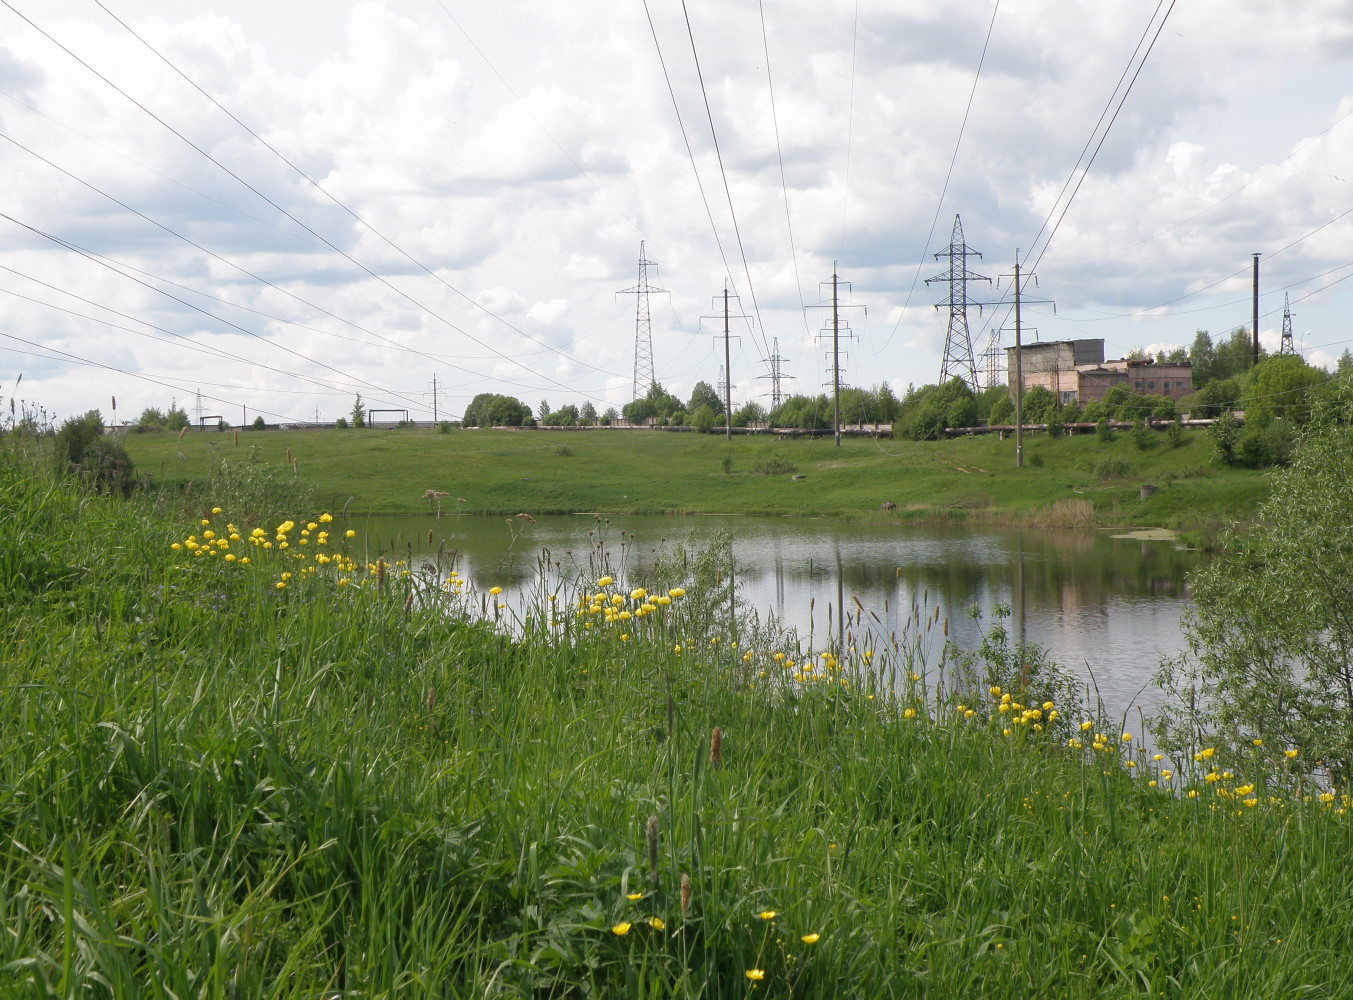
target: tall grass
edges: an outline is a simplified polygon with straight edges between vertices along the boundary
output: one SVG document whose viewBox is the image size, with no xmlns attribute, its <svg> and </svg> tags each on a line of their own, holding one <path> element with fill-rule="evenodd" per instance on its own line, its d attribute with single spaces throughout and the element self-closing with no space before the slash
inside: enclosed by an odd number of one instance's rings
<svg viewBox="0 0 1353 1000">
<path fill-rule="evenodd" d="M 1313 784 L 1300 759 L 1260 745 L 1243 761 L 1161 762 L 1099 718 L 1051 717 L 1039 691 L 1020 688 L 1021 656 L 999 645 L 962 665 L 943 647 L 940 614 L 918 608 L 911 633 L 873 650 L 857 626 L 855 648 L 751 645 L 724 628 L 694 559 L 687 576 L 599 585 L 594 577 L 529 608 L 499 609 L 488 594 L 486 622 L 465 612 L 483 596 L 397 566 L 290 572 L 281 549 L 241 544 L 248 566 L 170 548 L 210 530 L 316 522 L 321 511 L 269 509 L 284 499 L 263 489 L 216 515 L 211 498 L 127 502 L 72 492 L 9 453 L 0 467 L 0 949 L 0 997 L 1064 997 L 1068 998 L 1350 996 L 1347 856 L 1353 843 L 1346 801 Z M 689 589 L 667 605 L 629 596 L 635 586 Z M 594 595 L 653 612 L 608 622 Z M 494 611 L 523 622 L 508 635 Z"/>
</svg>

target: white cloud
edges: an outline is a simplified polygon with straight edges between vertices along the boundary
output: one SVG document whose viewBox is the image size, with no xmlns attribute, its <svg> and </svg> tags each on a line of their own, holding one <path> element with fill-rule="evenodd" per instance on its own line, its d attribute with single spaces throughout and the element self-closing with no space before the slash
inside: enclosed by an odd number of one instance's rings
<svg viewBox="0 0 1353 1000">
<path fill-rule="evenodd" d="M 980 274 L 1007 275 L 1017 247 L 1028 253 L 1145 26 L 1146 8 L 1081 0 L 1003 0 L 944 202 L 939 202 L 993 7 L 990 0 L 869 2 L 857 5 L 793 2 L 766 9 L 778 150 L 758 7 L 688 6 L 743 246 L 738 247 L 684 21 L 677 9 L 649 5 L 708 205 L 702 200 L 642 8 L 526 1 L 453 10 L 459 26 L 437 4 L 245 0 L 188 12 L 167 0 L 125 0 L 118 15 L 340 201 L 336 207 L 109 19 L 72 0 L 52 0 L 25 12 L 102 73 L 358 263 L 332 251 L 6 12 L 0 62 L 0 122 L 6 135 L 203 247 L 314 304 L 311 308 L 141 220 L 14 146 L 7 146 L 7 212 L 21 222 L 266 315 L 253 314 L 143 279 L 261 336 L 257 340 L 7 222 L 0 230 L 0 263 L 174 332 L 173 347 L 5 295 L 11 335 L 174 382 L 180 390 L 46 359 L 19 341 L 0 341 L 27 391 L 67 414 L 114 387 L 124 414 L 202 389 L 233 405 L 299 418 L 347 412 L 356 385 L 373 401 L 428 410 L 431 375 L 445 385 L 442 412 L 482 390 L 511 392 L 530 402 L 624 404 L 632 383 L 635 300 L 615 293 L 634 284 L 639 240 L 659 265 L 649 279 L 672 293 L 651 301 L 657 375 L 684 397 L 696 381 L 716 382 L 722 357 L 701 320 L 727 277 L 766 327 L 741 339 L 732 366 L 740 399 L 769 391 L 758 356 L 776 338 L 797 391 L 818 391 L 824 373 L 817 304 L 834 263 L 871 315 L 853 318 L 849 381 L 923 384 L 937 378 L 946 327 L 942 286 L 926 286 L 959 212 Z M 1283 291 L 1298 299 L 1299 340 L 1318 364 L 1338 357 L 1352 281 L 1341 283 L 1353 226 L 1353 157 L 1353 11 L 1344 0 L 1317 0 L 1277 14 L 1260 0 L 1179 4 L 1040 265 L 1039 296 L 1058 302 L 1025 318 L 1042 339 L 1104 335 L 1111 353 L 1190 341 L 1197 326 L 1221 334 L 1249 321 L 1249 253 L 1262 250 L 1263 330 L 1280 328 Z M 76 309 L 69 297 L 0 271 L 0 287 Z M 979 352 L 1005 313 L 992 308 L 968 317 Z M 227 350 L 238 362 L 184 350 L 182 344 Z M 973 299 L 997 300 L 1003 288 L 973 285 Z"/>
</svg>

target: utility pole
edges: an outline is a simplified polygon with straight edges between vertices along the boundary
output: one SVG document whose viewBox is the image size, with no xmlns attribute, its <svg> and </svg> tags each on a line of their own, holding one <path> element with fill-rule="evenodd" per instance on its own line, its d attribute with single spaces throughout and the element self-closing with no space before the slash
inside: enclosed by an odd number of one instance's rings
<svg viewBox="0 0 1353 1000">
<path fill-rule="evenodd" d="M 832 312 L 831 339 L 832 343 L 831 364 L 833 399 L 833 426 L 835 446 L 841 447 L 840 398 L 841 381 L 840 350 L 840 341 L 842 337 L 842 327 L 841 310 L 845 308 L 865 308 L 862 304 L 840 304 L 840 285 L 844 284 L 849 288 L 850 282 L 841 282 L 834 261 L 831 283 L 832 292 L 829 306 L 825 304 L 809 308 L 830 308 Z M 854 338 L 847 324 L 845 337 Z"/>
<path fill-rule="evenodd" d="M 1257 366 L 1259 362 L 1260 343 L 1259 338 L 1259 253 L 1253 253 L 1253 280 L 1252 303 L 1253 336 L 1252 345 L 1252 366 Z"/>
<path fill-rule="evenodd" d="M 713 307 L 718 310 L 722 304 L 720 313 L 700 317 L 704 319 L 723 319 L 723 330 L 722 334 L 725 362 L 724 369 L 723 394 L 726 438 L 731 439 L 732 410 L 731 405 L 731 363 L 730 342 L 733 338 L 730 333 L 730 322 L 732 318 L 749 319 L 745 314 L 733 313 L 730 306 L 730 298 L 740 310 L 739 296 L 729 293 L 727 278 L 721 295 L 714 298 Z"/>
<path fill-rule="evenodd" d="M 1024 390 L 1023 381 L 1022 348 L 1022 326 L 1023 282 L 1032 276 L 1036 282 L 1036 276 L 1031 273 L 1021 276 L 1021 265 L 1017 248 L 1013 273 L 1013 296 L 1014 333 L 1015 339 L 1013 381 L 1015 415 L 1016 468 L 1023 468 L 1023 414 L 1022 407 Z M 1058 405 L 1060 405 L 1060 372 L 1058 378 Z M 1033 300 L 1040 304 L 1046 303 L 1051 300 Z"/>
<path fill-rule="evenodd" d="M 437 378 L 435 372 L 433 372 L 431 390 L 432 400 L 433 420 L 434 424 L 438 423 L 438 391 Z"/>
<path fill-rule="evenodd" d="M 615 294 L 636 294 L 636 325 L 635 358 L 632 393 L 636 400 L 644 397 L 655 382 L 654 371 L 649 297 L 650 293 L 666 293 L 667 290 L 648 285 L 648 266 L 656 267 L 656 263 L 648 260 L 645 255 L 645 242 L 641 241 L 639 259 L 639 281 L 637 285 L 621 290 Z"/>
</svg>

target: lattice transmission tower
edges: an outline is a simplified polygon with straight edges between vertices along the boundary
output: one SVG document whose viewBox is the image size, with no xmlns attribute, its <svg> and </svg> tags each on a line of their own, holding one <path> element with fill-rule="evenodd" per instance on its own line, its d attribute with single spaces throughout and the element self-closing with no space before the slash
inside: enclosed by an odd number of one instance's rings
<svg viewBox="0 0 1353 1000">
<path fill-rule="evenodd" d="M 1289 294 L 1285 292 L 1282 331 L 1282 336 L 1279 354 L 1296 354 L 1292 326 L 1292 319 L 1290 308 Z"/>
<path fill-rule="evenodd" d="M 647 259 L 645 253 L 645 242 L 641 240 L 639 258 L 639 281 L 637 285 L 621 290 L 615 294 L 636 294 L 636 329 L 633 383 L 633 399 L 637 400 L 645 397 L 655 381 L 652 344 L 652 332 L 648 297 L 650 293 L 667 293 L 666 289 L 651 286 L 648 282 L 648 266 L 656 267 L 656 263 Z"/>
<path fill-rule="evenodd" d="M 783 370 L 783 365 L 789 360 L 779 354 L 778 338 L 774 338 L 773 347 L 770 357 L 766 359 L 770 367 L 770 373 L 757 378 L 771 380 L 771 409 L 778 407 L 783 400 L 782 380 L 788 378 L 794 378 L 794 376 L 786 375 Z"/>
<path fill-rule="evenodd" d="M 981 254 L 966 245 L 962 229 L 960 216 L 956 215 L 950 244 L 946 250 L 933 254 L 937 260 L 943 257 L 949 257 L 949 266 L 946 271 L 926 280 L 927 284 L 940 281 L 947 282 L 949 286 L 947 302 L 936 303 L 936 310 L 948 305 L 949 317 L 944 354 L 939 381 L 941 385 L 956 377 L 961 378 L 975 394 L 980 388 L 967 317 L 968 298 L 966 285 L 971 281 L 991 281 L 988 277 L 969 271 L 966 261 L 971 256 L 981 258 Z M 983 303 L 973 303 L 981 310 Z"/>
</svg>

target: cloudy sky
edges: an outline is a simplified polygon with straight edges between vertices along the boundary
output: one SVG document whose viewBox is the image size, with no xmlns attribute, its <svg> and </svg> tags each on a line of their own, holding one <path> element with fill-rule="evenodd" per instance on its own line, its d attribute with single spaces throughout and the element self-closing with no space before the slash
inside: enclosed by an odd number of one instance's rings
<svg viewBox="0 0 1353 1000">
<path fill-rule="evenodd" d="M 1219 336 L 1250 322 L 1251 254 L 1261 255 L 1261 338 L 1276 349 L 1288 295 L 1298 347 L 1312 363 L 1330 366 L 1353 337 L 1353 111 L 1353 1 L 1119 0 L 788 0 L 464 3 L 460 0 L 204 0 L 0 0 L 0 406 L 15 396 L 63 416 L 95 406 L 124 420 L 171 401 L 227 419 L 330 420 L 351 410 L 353 399 L 431 419 L 457 415 L 476 392 L 506 392 L 532 405 L 592 402 L 600 411 L 632 398 L 636 297 L 641 240 L 650 268 L 653 362 L 656 378 L 684 399 L 698 380 L 717 382 L 724 359 L 715 304 L 727 282 L 747 318 L 733 321 L 734 401 L 768 400 L 768 357 L 777 344 L 787 392 L 818 392 L 829 379 L 822 335 L 833 266 L 850 288 L 844 382 L 905 388 L 938 381 L 947 331 L 943 259 L 957 214 L 973 250 L 971 298 L 997 304 L 968 312 L 974 352 L 1008 342 L 1010 274 L 1017 250 L 1038 275 L 1028 295 L 1055 302 L 1025 311 L 1028 339 L 1105 338 L 1108 356 L 1189 343 L 1200 327 Z"/>
</svg>

